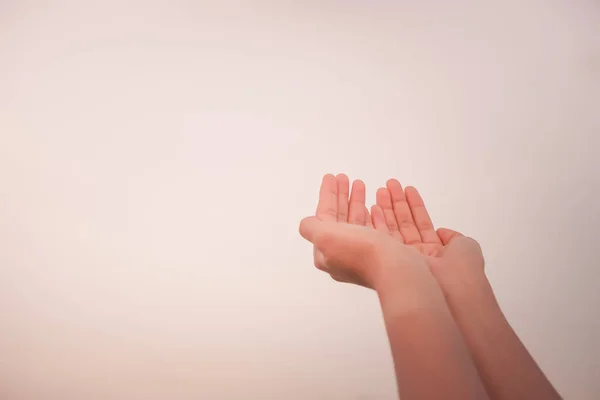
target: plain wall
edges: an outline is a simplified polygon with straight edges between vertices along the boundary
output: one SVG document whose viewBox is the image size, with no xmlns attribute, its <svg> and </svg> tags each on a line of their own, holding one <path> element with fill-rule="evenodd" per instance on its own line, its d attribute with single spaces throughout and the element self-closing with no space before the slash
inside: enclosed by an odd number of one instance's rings
<svg viewBox="0 0 600 400">
<path fill-rule="evenodd" d="M 299 219 L 314 212 L 321 175 L 342 172 L 366 181 L 372 202 L 376 188 L 392 177 L 421 189 L 436 225 L 454 228 L 479 239 L 485 251 L 488 273 L 505 313 L 524 342 L 566 399 L 593 399 L 600 393 L 600 343 L 598 238 L 600 182 L 600 4 L 596 1 L 298 1 L 294 2 L 98 1 L 0 1 L 0 399 L 343 399 L 384 400 L 396 398 L 393 368 L 376 296 L 363 288 L 338 284 L 312 266 L 311 247 L 296 234 Z"/>
</svg>

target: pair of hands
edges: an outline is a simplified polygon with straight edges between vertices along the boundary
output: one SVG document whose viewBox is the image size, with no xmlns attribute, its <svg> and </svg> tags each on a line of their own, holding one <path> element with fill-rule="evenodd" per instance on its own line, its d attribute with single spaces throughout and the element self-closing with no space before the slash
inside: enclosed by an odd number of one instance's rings
<svg viewBox="0 0 600 400">
<path fill-rule="evenodd" d="M 386 278 L 390 269 L 429 268 L 446 296 L 450 295 L 454 287 L 468 285 L 479 280 L 483 275 L 484 260 L 478 243 L 453 230 L 442 228 L 436 231 L 419 192 L 413 187 L 403 188 L 397 180 L 389 180 L 385 186 L 377 190 L 376 203 L 369 211 L 365 203 L 366 191 L 364 183 L 359 180 L 353 182 L 351 192 L 349 178 L 343 174 L 335 176 L 329 174 L 324 176 L 320 190 L 316 215 L 302 220 L 299 230 L 302 236 L 314 244 L 314 261 L 317 268 L 328 273 L 336 281 L 356 284 L 377 290 Z"/>
</svg>

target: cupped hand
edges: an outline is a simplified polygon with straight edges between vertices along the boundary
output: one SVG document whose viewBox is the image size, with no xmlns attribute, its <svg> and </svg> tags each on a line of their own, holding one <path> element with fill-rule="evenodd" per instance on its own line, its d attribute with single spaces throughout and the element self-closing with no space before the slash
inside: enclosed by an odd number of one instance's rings
<svg viewBox="0 0 600 400">
<path fill-rule="evenodd" d="M 378 189 L 376 197 L 376 205 L 372 209 L 372 221 L 375 228 L 390 235 L 394 239 L 417 250 L 427 261 L 432 272 L 446 295 L 456 286 L 471 285 L 480 282 L 484 275 L 484 259 L 480 246 L 476 241 L 450 229 L 443 228 L 435 230 L 433 224 L 423 200 L 418 191 L 413 187 L 402 188 L 401 184 L 393 178 L 387 182 L 386 187 Z"/>
<path fill-rule="evenodd" d="M 376 285 L 377 279 L 383 274 L 382 265 L 416 265 L 422 262 L 420 253 L 404 245 L 382 229 L 374 229 L 371 216 L 365 204 L 365 184 L 359 180 L 353 182 L 351 194 L 349 180 L 346 175 L 341 174 L 337 176 L 326 175 L 323 179 L 319 195 L 319 201 L 315 217 L 310 217 L 303 220 L 300 229 L 302 236 L 314 244 L 314 261 L 317 268 L 326 272 L 336 281 L 352 283 L 372 288 Z M 381 211 L 375 205 L 374 212 Z"/>
</svg>

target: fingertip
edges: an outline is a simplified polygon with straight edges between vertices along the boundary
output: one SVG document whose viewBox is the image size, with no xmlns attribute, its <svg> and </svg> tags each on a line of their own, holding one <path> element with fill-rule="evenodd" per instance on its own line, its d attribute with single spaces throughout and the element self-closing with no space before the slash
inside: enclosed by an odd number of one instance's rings
<svg viewBox="0 0 600 400">
<path fill-rule="evenodd" d="M 363 182 L 359 180 L 355 180 L 352 184 L 352 186 L 349 203 L 348 222 L 354 224 L 365 225 L 365 217 L 364 213 L 366 209 L 365 207 L 366 193 L 365 187 Z"/>
<path fill-rule="evenodd" d="M 436 232 L 442 243 L 442 244 L 447 245 L 451 240 L 455 238 L 464 236 L 459 232 L 446 228 L 440 228 L 436 230 Z"/>
<path fill-rule="evenodd" d="M 385 216 L 383 208 L 379 205 L 376 204 L 371 207 L 371 217 L 373 225 L 375 229 L 380 230 L 389 231 L 385 220 Z"/>
<path fill-rule="evenodd" d="M 352 196 L 351 194 L 352 201 L 356 201 L 364 204 L 366 200 L 366 188 L 364 182 L 360 180 L 355 180 L 352 185 Z"/>
<path fill-rule="evenodd" d="M 349 178 L 346 174 L 342 173 L 341 173 L 336 176 L 336 179 L 341 182 L 349 182 Z"/>
<path fill-rule="evenodd" d="M 397 179 L 389 179 L 386 183 L 386 187 L 391 189 L 392 188 L 400 188 L 402 187 L 400 183 Z"/>
<path fill-rule="evenodd" d="M 365 184 L 362 180 L 358 179 L 353 181 L 353 189 L 359 190 L 364 189 L 366 188 Z"/>
<path fill-rule="evenodd" d="M 376 204 L 371 207 L 371 216 L 379 219 L 385 219 L 384 215 L 384 211 L 382 207 L 378 204 Z"/>
<path fill-rule="evenodd" d="M 390 193 L 388 189 L 384 187 L 380 187 L 376 192 L 376 202 L 378 205 L 390 203 L 391 201 Z"/>
<path fill-rule="evenodd" d="M 405 195 L 406 198 L 410 205 L 413 206 L 423 205 L 423 201 L 421 196 L 417 189 L 415 187 L 411 186 L 407 186 L 404 191 Z"/>
<path fill-rule="evenodd" d="M 337 186 L 338 186 L 336 178 L 333 174 L 327 174 L 323 175 L 321 186 L 321 191 L 324 191 L 323 190 L 337 193 Z"/>
<path fill-rule="evenodd" d="M 326 271 L 327 269 L 325 258 L 322 252 L 315 247 L 314 248 L 314 264 L 316 268 L 322 271 Z"/>
<path fill-rule="evenodd" d="M 314 229 L 320 221 L 314 216 L 310 216 L 312 217 L 307 217 L 302 219 L 299 226 L 299 232 L 302 237 L 307 240 L 311 242 L 313 241 Z"/>
<path fill-rule="evenodd" d="M 322 181 L 324 181 L 335 180 L 335 176 L 333 174 L 329 173 L 328 173 L 323 176 Z"/>
</svg>

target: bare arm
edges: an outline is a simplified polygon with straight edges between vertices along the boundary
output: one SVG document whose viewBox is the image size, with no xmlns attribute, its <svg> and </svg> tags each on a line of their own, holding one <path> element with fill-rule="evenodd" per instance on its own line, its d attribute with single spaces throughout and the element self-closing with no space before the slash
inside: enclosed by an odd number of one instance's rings
<svg viewBox="0 0 600 400">
<path fill-rule="evenodd" d="M 316 215 L 302 220 L 300 230 L 301 235 L 313 244 L 315 266 L 328 274 L 337 281 L 352 283 L 375 289 L 379 296 L 393 356 L 399 390 L 402 400 L 438 399 L 488 399 L 487 395 L 465 343 L 447 305 L 443 294 L 428 266 L 427 258 L 414 249 L 403 244 L 402 236 L 398 230 L 399 224 L 394 220 L 387 221 L 386 216 L 394 215 L 390 197 L 387 203 L 372 207 L 372 219 L 365 205 L 365 185 L 360 181 L 355 181 L 348 199 L 349 181 L 346 175 L 328 175 L 324 176 L 320 191 Z M 384 189 L 379 189 L 378 198 L 386 194 Z"/>
<path fill-rule="evenodd" d="M 459 286 L 451 287 L 447 295 L 447 301 L 467 343 L 481 377 L 491 398 L 495 400 L 542 399 L 548 400 L 562 399 L 527 350 L 507 321 L 496 300 L 491 287 L 483 274 L 472 286 L 460 288 Z"/>
<path fill-rule="evenodd" d="M 412 270 L 410 276 L 400 271 L 395 274 L 400 276 L 388 277 L 385 283 L 377 287 L 393 357 L 399 392 L 401 399 L 487 399 L 488 397 L 471 358 L 468 349 L 437 285 L 425 264 L 421 270 Z"/>
<path fill-rule="evenodd" d="M 407 187 L 404 191 L 398 181 L 389 180 L 386 188 L 378 191 L 377 202 L 386 212 L 383 219 L 373 213 L 373 223 L 376 228 L 392 227 L 396 238 L 408 243 L 427 257 L 430 268 L 444 293 L 450 310 L 467 343 L 473 359 L 490 397 L 495 400 L 542 399 L 560 399 L 559 395 L 530 355 L 508 323 L 497 303 L 484 271 L 484 261 L 481 249 L 477 242 L 454 231 L 446 229 L 433 230 L 433 225 L 422 198 L 415 188 Z"/>
</svg>

